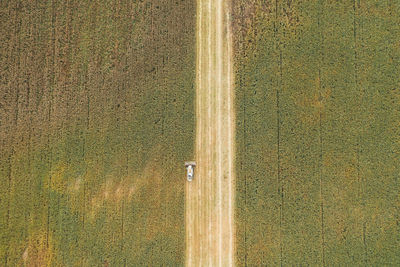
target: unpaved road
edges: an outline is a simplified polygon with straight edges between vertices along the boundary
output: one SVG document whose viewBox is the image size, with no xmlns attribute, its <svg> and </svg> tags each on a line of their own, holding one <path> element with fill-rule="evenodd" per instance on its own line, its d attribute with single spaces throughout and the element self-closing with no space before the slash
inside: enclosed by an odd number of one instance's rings
<svg viewBox="0 0 400 267">
<path fill-rule="evenodd" d="M 233 103 L 234 99 L 232 65 L 232 44 L 230 26 L 230 0 L 197 0 L 197 65 L 196 106 L 197 125 L 196 140 L 196 157 L 197 165 L 194 181 L 186 183 L 186 205 L 185 209 L 186 231 L 186 266 L 234 266 L 234 260 L 234 166 L 234 110 Z"/>
</svg>

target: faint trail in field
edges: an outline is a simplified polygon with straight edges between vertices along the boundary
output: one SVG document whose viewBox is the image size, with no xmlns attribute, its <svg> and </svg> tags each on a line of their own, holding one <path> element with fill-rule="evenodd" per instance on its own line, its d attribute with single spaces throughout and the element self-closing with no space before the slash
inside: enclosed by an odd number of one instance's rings
<svg viewBox="0 0 400 267">
<path fill-rule="evenodd" d="M 233 97 L 232 52 L 231 42 L 229 0 L 198 0 L 197 21 L 196 114 L 196 157 L 197 165 L 195 175 L 195 180 L 186 184 L 186 266 L 234 266 L 234 222 L 233 218 L 234 198 L 234 124 Z"/>
<path fill-rule="evenodd" d="M 218 88 L 217 92 L 217 106 L 219 107 L 217 113 L 218 118 L 217 127 L 218 131 L 217 135 L 218 143 L 218 164 L 217 168 L 218 180 L 218 198 L 217 202 L 218 208 L 218 262 L 219 266 L 222 266 L 222 208 L 222 181 L 223 177 L 222 172 L 222 144 L 221 140 L 222 136 L 221 134 L 222 114 L 222 105 L 221 101 L 222 87 L 222 57 L 223 59 L 222 50 L 222 41 L 220 36 L 222 36 L 222 19 L 221 15 L 222 11 L 222 1 L 217 1 L 216 13 L 216 31 L 217 51 L 216 55 L 217 59 L 217 82 L 216 87 Z"/>
<path fill-rule="evenodd" d="M 228 178 L 229 204 L 228 208 L 229 228 L 229 266 L 233 266 L 234 244 L 235 240 L 234 235 L 234 227 L 233 214 L 234 204 L 233 206 L 234 198 L 233 186 L 234 184 L 233 161 L 235 153 L 234 148 L 234 144 L 235 140 L 233 138 L 235 130 L 234 127 L 235 115 L 232 103 L 234 95 L 233 86 L 233 79 L 232 75 L 233 71 L 232 66 L 233 57 L 232 50 L 232 45 L 233 43 L 231 30 L 230 7 L 228 4 L 225 8 L 226 16 L 227 42 L 227 71 L 228 93 L 228 136 L 229 134 L 228 140 L 229 144 L 228 149 L 228 172 L 229 170 Z"/>
<path fill-rule="evenodd" d="M 208 178 L 206 182 L 209 186 L 208 187 L 209 191 L 208 198 L 208 213 L 205 219 L 209 221 L 208 228 L 208 238 L 207 242 L 208 252 L 208 264 L 211 265 L 212 263 L 212 252 L 211 254 L 213 244 L 212 243 L 212 218 L 211 214 L 213 213 L 212 208 L 212 190 L 213 184 L 212 173 L 211 151 L 210 147 L 212 146 L 211 137 L 211 127 L 209 126 L 207 127 L 208 135 L 207 137 L 208 141 L 208 147 L 205 148 L 206 151 L 198 151 L 199 154 L 203 153 L 207 153 L 207 160 Z M 207 20 L 208 26 L 207 32 L 208 32 L 207 54 L 208 58 L 208 64 L 207 75 L 208 79 L 207 94 L 207 120 L 209 124 L 211 121 L 211 92 L 212 84 L 211 80 L 212 62 L 212 46 L 211 37 L 212 21 L 211 6 L 212 2 L 209 0 L 207 5 L 208 9 L 208 16 L 203 20 Z M 200 136 L 197 138 L 200 140 L 204 137 Z M 201 114 L 197 114 L 198 119 Z M 205 168 L 207 166 L 201 166 Z M 206 177 L 202 178 L 206 180 Z M 202 0 L 197 1 L 203 2 Z"/>
</svg>

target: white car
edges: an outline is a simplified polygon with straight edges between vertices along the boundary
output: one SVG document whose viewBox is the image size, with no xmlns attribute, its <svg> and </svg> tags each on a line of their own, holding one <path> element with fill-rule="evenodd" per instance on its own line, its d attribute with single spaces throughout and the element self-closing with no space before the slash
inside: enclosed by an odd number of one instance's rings
<svg viewBox="0 0 400 267">
<path fill-rule="evenodd" d="M 187 179 L 190 183 L 193 180 L 194 176 L 194 169 L 196 165 L 197 164 L 193 161 L 191 162 L 185 162 L 185 166 L 187 171 Z"/>
</svg>

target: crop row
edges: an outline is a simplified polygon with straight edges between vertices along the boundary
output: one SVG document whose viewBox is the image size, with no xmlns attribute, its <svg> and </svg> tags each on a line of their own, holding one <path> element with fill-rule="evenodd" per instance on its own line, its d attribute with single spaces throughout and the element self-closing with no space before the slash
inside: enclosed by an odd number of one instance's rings
<svg viewBox="0 0 400 267">
<path fill-rule="evenodd" d="M 239 266 L 284 265 L 397 265 L 400 261 L 397 251 L 399 244 L 399 205 L 398 160 L 396 156 L 400 147 L 398 139 L 399 109 L 398 44 L 399 4 L 371 1 L 335 1 L 237 1 L 233 3 L 236 54 L 237 166 L 236 200 L 237 246 L 237 262 Z"/>
<path fill-rule="evenodd" d="M 1 3 L 1 56 L 0 79 L 0 266 L 35 265 L 97 266 L 182 265 L 184 260 L 184 202 L 182 162 L 193 154 L 194 130 L 194 11 L 195 1 L 102 1 L 28 2 L 8 1 Z"/>
</svg>

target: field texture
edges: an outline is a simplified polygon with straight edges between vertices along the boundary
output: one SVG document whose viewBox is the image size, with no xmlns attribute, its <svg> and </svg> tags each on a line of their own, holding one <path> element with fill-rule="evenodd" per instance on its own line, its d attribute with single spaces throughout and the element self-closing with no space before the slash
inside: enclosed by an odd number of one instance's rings
<svg viewBox="0 0 400 267">
<path fill-rule="evenodd" d="M 347 1 L 282 1 L 234 0 L 233 21 L 235 45 L 237 132 L 236 196 L 237 262 L 239 266 L 278 265 L 289 266 L 300 265 L 345 266 L 400 266 L 400 156 L 400 75 L 400 2 L 363 0 Z"/>
<path fill-rule="evenodd" d="M 1 1 L 0 8 L 0 266 L 28 265 L 33 266 L 161 266 L 176 266 L 184 264 L 185 239 L 184 220 L 184 177 L 183 160 L 193 157 L 194 132 L 195 32 L 196 1 L 107 1 Z"/>
</svg>

